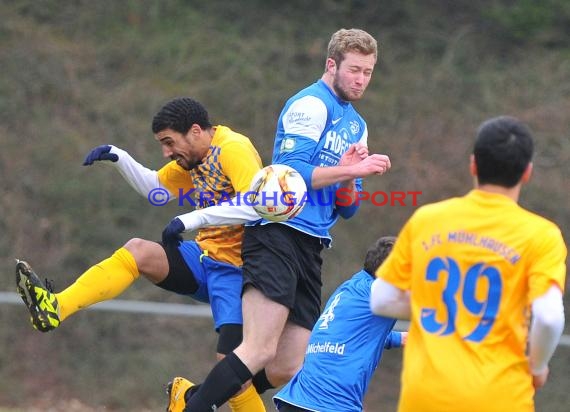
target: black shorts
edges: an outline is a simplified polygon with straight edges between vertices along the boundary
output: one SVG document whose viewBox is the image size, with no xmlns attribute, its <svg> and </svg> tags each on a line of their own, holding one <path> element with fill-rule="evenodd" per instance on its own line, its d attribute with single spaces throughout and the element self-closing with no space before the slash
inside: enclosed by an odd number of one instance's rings
<svg viewBox="0 0 570 412">
<path fill-rule="evenodd" d="M 320 255 L 323 248 L 320 238 L 309 235 L 283 224 L 267 224 L 255 226 L 246 226 L 242 243 L 244 290 L 249 284 L 262 292 L 264 296 L 291 309 L 288 320 L 302 327 L 311 330 L 320 315 L 321 305 L 321 273 L 322 259 Z"/>
<path fill-rule="evenodd" d="M 160 288 L 180 294 L 187 295 L 192 295 L 198 291 L 198 283 L 193 273 L 185 262 L 179 250 L 177 245 L 171 244 L 166 246 L 161 242 L 157 242 L 162 246 L 166 254 L 169 266 L 169 272 L 167 276 L 163 281 L 156 284 Z"/>
<path fill-rule="evenodd" d="M 278 409 L 279 412 L 310 412 L 310 410 L 297 407 L 287 403 L 281 401 L 279 406 Z"/>
</svg>

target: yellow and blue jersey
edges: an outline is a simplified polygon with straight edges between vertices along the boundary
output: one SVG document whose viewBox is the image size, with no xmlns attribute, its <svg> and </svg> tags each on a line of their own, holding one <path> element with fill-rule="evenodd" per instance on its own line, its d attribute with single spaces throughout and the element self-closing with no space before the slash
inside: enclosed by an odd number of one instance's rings
<svg viewBox="0 0 570 412">
<path fill-rule="evenodd" d="M 551 222 L 524 209 L 505 196 L 474 189 L 464 197 L 454 198 L 419 208 L 405 225 L 398 237 L 393 250 L 376 274 L 398 288 L 410 291 L 411 319 L 408 342 L 405 348 L 399 411 L 404 412 L 471 412 L 534 411 L 534 392 L 526 353 L 530 310 L 530 304 L 554 284 L 564 290 L 566 268 L 565 263 L 567 251 L 559 228 Z"/>
<path fill-rule="evenodd" d="M 197 208 L 209 207 L 232 198 L 238 193 L 246 193 L 249 189 L 253 176 L 262 166 L 260 156 L 251 142 L 246 136 L 239 134 L 224 126 L 217 126 L 207 154 L 202 163 L 195 168 L 189 171 L 183 169 L 174 161 L 170 162 L 158 171 L 158 177 L 161 185 L 168 189 L 172 195 L 182 199 L 191 192 Z M 243 225 L 228 225 L 224 226 L 206 227 L 199 230 L 195 239 L 201 249 L 208 252 L 208 256 L 219 261 L 241 266 L 241 243 L 243 232 Z"/>
</svg>

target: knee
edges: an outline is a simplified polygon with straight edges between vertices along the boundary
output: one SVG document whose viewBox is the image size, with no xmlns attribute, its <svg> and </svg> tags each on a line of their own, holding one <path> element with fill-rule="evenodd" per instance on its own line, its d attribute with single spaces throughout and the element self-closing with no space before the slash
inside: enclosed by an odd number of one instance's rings
<svg viewBox="0 0 570 412">
<path fill-rule="evenodd" d="M 267 365 L 266 370 L 267 377 L 268 379 L 274 387 L 278 387 L 288 382 L 298 371 L 302 366 L 302 358 L 298 361 L 296 357 L 284 356 L 274 358 L 274 361 Z"/>
<path fill-rule="evenodd" d="M 140 273 L 151 280 L 156 283 L 153 275 L 156 271 L 157 260 L 152 248 L 154 242 L 153 242 L 139 238 L 133 238 L 127 241 L 123 247 L 129 251 L 133 257 Z"/>
<path fill-rule="evenodd" d="M 266 373 L 269 381 L 274 387 L 278 387 L 290 381 L 295 374 L 300 369 L 301 365 L 295 364 L 270 364 L 266 369 Z"/>
<path fill-rule="evenodd" d="M 123 247 L 133 254 L 135 254 L 141 250 L 144 249 L 145 245 L 148 241 L 140 238 L 132 238 L 125 243 Z"/>
<path fill-rule="evenodd" d="M 252 345 L 245 341 L 234 351 L 236 354 L 247 366 L 254 374 L 267 367 L 274 359 L 276 355 L 276 348 L 271 345 L 264 344 Z"/>
</svg>

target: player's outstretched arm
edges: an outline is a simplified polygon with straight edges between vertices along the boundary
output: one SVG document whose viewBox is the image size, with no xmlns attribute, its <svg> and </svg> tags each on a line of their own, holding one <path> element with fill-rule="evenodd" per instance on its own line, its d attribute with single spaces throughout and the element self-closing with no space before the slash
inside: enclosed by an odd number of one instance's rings
<svg viewBox="0 0 570 412">
<path fill-rule="evenodd" d="M 95 162 L 102 161 L 114 165 L 133 189 L 146 198 L 150 191 L 161 186 L 158 177 L 157 171 L 149 169 L 139 163 L 127 152 L 112 145 L 101 145 L 91 150 L 87 155 L 83 163 L 84 166 L 90 166 Z"/>
<path fill-rule="evenodd" d="M 217 205 L 195 210 L 191 212 L 175 217 L 164 230 L 174 237 L 174 233 L 179 233 L 196 230 L 203 227 L 242 224 L 247 222 L 259 220 L 260 216 L 255 211 L 252 206 L 245 204 L 240 199 L 234 198 L 226 202 L 223 202 Z"/>
</svg>

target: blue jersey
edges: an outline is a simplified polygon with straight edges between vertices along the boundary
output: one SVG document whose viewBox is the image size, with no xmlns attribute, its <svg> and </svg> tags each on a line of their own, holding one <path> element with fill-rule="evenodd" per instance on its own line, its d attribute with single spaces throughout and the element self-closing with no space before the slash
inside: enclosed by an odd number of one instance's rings
<svg viewBox="0 0 570 412">
<path fill-rule="evenodd" d="M 292 405 L 312 411 L 327 412 L 337 412 L 362 411 L 364 397 L 370 380 L 380 360 L 384 348 L 401 347 L 401 333 L 392 331 L 396 320 L 375 315 L 370 310 L 370 296 L 373 277 L 362 269 L 338 287 L 328 301 L 322 314 L 312 330 L 302 369 L 274 397 L 274 401 L 278 408 L 280 400 Z"/>
<path fill-rule="evenodd" d="M 272 162 L 289 165 L 298 171 L 303 177 L 307 185 L 307 193 L 303 201 L 305 205 L 301 213 L 294 218 L 284 223 L 308 234 L 322 238 L 327 246 L 330 245 L 331 237 L 328 230 L 335 224 L 339 215 L 347 218 L 355 214 L 357 206 L 348 206 L 346 192 L 336 206 L 339 184 L 319 189 L 312 189 L 311 178 L 314 168 L 338 165 L 340 158 L 353 143 L 367 144 L 367 127 L 363 118 L 357 113 L 352 104 L 339 99 L 323 81 L 320 80 L 302 90 L 287 101 L 278 119 Z M 361 191 L 361 179 L 357 179 L 357 190 Z"/>
</svg>

